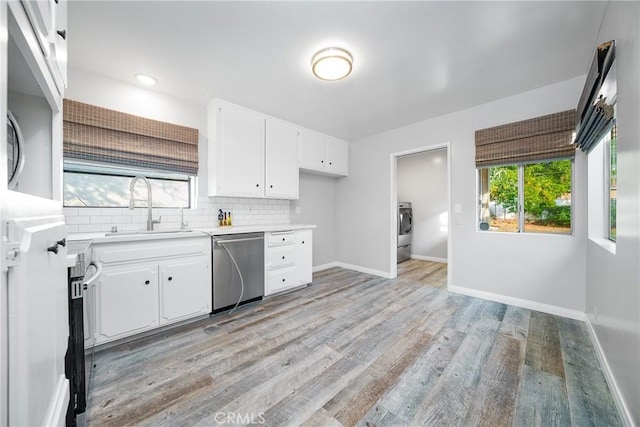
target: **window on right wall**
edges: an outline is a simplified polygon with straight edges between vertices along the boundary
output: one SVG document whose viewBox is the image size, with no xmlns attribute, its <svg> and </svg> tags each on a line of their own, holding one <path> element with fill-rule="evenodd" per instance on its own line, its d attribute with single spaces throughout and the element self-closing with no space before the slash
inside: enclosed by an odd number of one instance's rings
<svg viewBox="0 0 640 427">
<path fill-rule="evenodd" d="M 617 113 L 617 83 L 615 41 L 612 40 L 599 45 L 596 50 L 577 109 L 577 119 L 576 134 L 574 145 L 587 154 L 588 212 L 588 235 L 591 240 L 614 252 L 617 238 L 617 162 L 618 130 L 616 121 Z"/>
<path fill-rule="evenodd" d="M 607 216 L 606 221 L 608 225 L 608 238 L 612 241 L 616 242 L 616 225 L 617 203 L 617 127 L 614 125 L 610 132 L 607 133 L 604 138 L 605 150 L 605 180 L 606 184 L 605 201 Z"/>
</svg>

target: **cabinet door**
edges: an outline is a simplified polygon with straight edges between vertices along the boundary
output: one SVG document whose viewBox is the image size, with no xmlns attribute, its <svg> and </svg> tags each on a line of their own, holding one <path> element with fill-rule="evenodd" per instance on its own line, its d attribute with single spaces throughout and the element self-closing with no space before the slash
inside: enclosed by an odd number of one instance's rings
<svg viewBox="0 0 640 427">
<path fill-rule="evenodd" d="M 160 266 L 160 323 L 164 324 L 211 312 L 212 294 L 211 284 L 210 257 L 198 257 L 168 262 Z"/>
<path fill-rule="evenodd" d="M 51 47 L 51 51 L 50 56 L 47 61 L 55 83 L 58 89 L 60 94 L 64 94 L 64 90 L 67 85 L 67 0 L 56 0 L 52 10 L 53 15 L 52 20 L 52 30 L 49 35 L 49 43 Z"/>
<path fill-rule="evenodd" d="M 66 248 L 59 246 L 56 254 L 46 249 L 66 236 L 64 217 L 60 216 L 39 217 L 2 221 L 2 248 L 5 240 L 17 243 L 20 251 L 16 265 L 9 267 L 6 277 L 7 283 L 5 307 L 1 309 L 3 317 L 3 345 L 7 351 L 9 376 L 3 371 L 3 381 L 8 387 L 8 425 L 24 425 L 28 426 L 47 425 L 58 422 L 59 399 L 63 399 L 69 392 L 69 384 L 65 376 L 65 353 L 67 349 L 69 333 L 69 320 L 67 283 Z M 36 211 L 36 200 L 22 199 L 24 212 Z"/>
<path fill-rule="evenodd" d="M 255 197 L 264 197 L 264 157 L 265 117 L 258 113 L 232 105 L 223 104 L 218 107 L 215 134 L 214 155 L 216 159 L 215 166 L 216 182 L 215 195 L 220 196 Z"/>
<path fill-rule="evenodd" d="M 266 157 L 266 169 L 265 194 L 267 197 L 284 199 L 297 199 L 299 195 L 298 141 L 300 133 L 296 127 L 285 122 L 272 119 L 266 119 L 266 145 L 265 149 Z"/>
<path fill-rule="evenodd" d="M 97 285 L 97 332 L 96 343 L 100 343 L 131 335 L 154 327 L 159 324 L 158 311 L 158 275 L 157 264 L 144 264 L 133 266 L 105 266 Z"/>
<path fill-rule="evenodd" d="M 299 166 L 301 168 L 316 171 L 324 171 L 326 162 L 326 152 L 325 135 L 309 130 L 303 130 L 300 135 L 299 152 L 300 159 Z"/>
<path fill-rule="evenodd" d="M 42 52 L 45 57 L 49 57 L 50 51 L 49 38 L 52 31 L 53 19 L 55 4 L 55 0 L 22 0 L 22 4 L 29 18 L 32 27 L 36 35 L 37 40 Z"/>
<path fill-rule="evenodd" d="M 295 231 L 296 239 L 297 256 L 296 263 L 296 273 L 299 285 L 311 283 L 313 279 L 312 274 L 312 229 L 305 229 Z"/>
<path fill-rule="evenodd" d="M 335 175 L 348 176 L 348 142 L 335 138 L 329 137 L 327 140 L 327 157 L 328 163 L 327 168 L 327 172 Z"/>
<path fill-rule="evenodd" d="M 265 292 L 266 295 L 284 291 L 294 287 L 298 286 L 295 267 L 286 267 L 268 271 L 267 270 L 266 280 L 267 280 Z"/>
</svg>

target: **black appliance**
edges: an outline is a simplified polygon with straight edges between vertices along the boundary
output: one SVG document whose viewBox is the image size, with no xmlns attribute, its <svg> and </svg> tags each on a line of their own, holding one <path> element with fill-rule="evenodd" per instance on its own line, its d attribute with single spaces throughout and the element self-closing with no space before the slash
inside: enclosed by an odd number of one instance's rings
<svg viewBox="0 0 640 427">
<path fill-rule="evenodd" d="M 94 322 L 91 318 L 93 313 L 92 304 L 94 300 L 91 296 L 93 292 L 92 284 L 98 277 L 101 269 L 92 262 L 92 250 L 90 241 L 70 241 L 68 245 L 68 255 L 76 261 L 68 270 L 69 326 L 70 333 L 69 344 L 65 365 L 66 373 L 70 383 L 70 399 L 66 421 L 66 426 L 86 425 L 86 419 L 84 415 L 87 408 L 87 400 L 93 366 L 93 342 L 87 343 L 86 337 L 93 337 Z"/>
</svg>

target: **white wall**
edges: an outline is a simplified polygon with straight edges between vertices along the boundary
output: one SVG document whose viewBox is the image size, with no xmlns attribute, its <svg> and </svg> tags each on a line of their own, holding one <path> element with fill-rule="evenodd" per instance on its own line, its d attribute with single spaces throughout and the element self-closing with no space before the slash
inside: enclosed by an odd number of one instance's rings
<svg viewBox="0 0 640 427">
<path fill-rule="evenodd" d="M 400 156 L 397 161 L 397 187 L 398 201 L 407 201 L 412 203 L 413 213 L 412 257 L 425 258 L 439 260 L 447 260 L 448 212 L 447 154 L 445 148 L 410 155 Z"/>
<path fill-rule="evenodd" d="M 391 167 L 390 154 L 450 142 L 452 204 L 460 204 L 463 212 L 454 215 L 450 226 L 451 242 L 449 263 L 451 271 L 451 288 L 478 295 L 517 298 L 537 304 L 538 308 L 579 317 L 585 308 L 585 273 L 586 195 L 585 156 L 578 154 L 576 159 L 574 236 L 490 233 L 477 232 L 476 193 L 476 179 L 474 135 L 475 130 L 575 108 L 584 82 L 583 77 L 574 79 L 369 137 L 351 144 L 350 153 L 350 176 L 340 181 L 337 187 L 337 209 L 342 212 L 364 212 L 364 215 L 349 215 L 337 223 L 337 248 L 339 261 L 386 273 L 392 272 L 390 251 L 393 245 L 392 218 L 390 172 Z"/>
<path fill-rule="evenodd" d="M 586 310 L 611 372 L 628 411 L 628 415 L 636 425 L 640 425 L 640 211 L 640 17 L 640 4 L 636 2 L 609 2 L 604 20 L 596 44 L 616 39 L 617 80 L 617 138 L 618 160 L 617 221 L 617 239 L 614 254 L 596 239 L 589 239 L 587 246 L 587 265 Z M 590 182 L 603 172 L 592 167 L 589 171 Z M 595 194 L 589 188 L 589 197 L 602 197 L 603 193 Z"/>
<path fill-rule="evenodd" d="M 336 210 L 335 200 L 336 190 L 336 184 L 341 179 L 300 171 L 300 200 L 291 201 L 290 221 L 295 224 L 316 224 L 317 228 L 313 230 L 313 266 L 317 267 L 337 261 L 335 249 L 336 245 L 335 239 L 336 221 L 340 221 L 344 213 Z M 295 212 L 299 206 L 300 214 Z"/>
</svg>

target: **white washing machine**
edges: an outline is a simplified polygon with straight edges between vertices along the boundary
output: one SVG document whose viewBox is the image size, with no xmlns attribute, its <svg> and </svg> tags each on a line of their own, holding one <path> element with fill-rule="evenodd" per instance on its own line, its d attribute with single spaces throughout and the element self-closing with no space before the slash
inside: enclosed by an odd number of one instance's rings
<svg viewBox="0 0 640 427">
<path fill-rule="evenodd" d="M 398 202 L 398 232 L 397 255 L 397 262 L 399 263 L 410 259 L 411 253 L 412 230 L 413 226 L 413 216 L 411 204 L 410 202 Z"/>
</svg>

